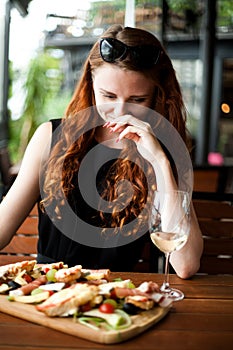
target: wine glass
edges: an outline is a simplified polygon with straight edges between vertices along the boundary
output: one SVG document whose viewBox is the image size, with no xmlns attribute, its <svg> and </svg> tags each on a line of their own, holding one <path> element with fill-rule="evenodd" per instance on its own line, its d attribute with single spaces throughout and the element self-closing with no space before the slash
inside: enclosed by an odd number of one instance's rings
<svg viewBox="0 0 233 350">
<path fill-rule="evenodd" d="M 165 279 L 160 289 L 165 295 L 173 300 L 180 300 L 184 298 L 184 294 L 179 290 L 170 287 L 169 282 L 169 261 L 171 253 L 182 248 L 187 241 L 190 229 L 190 199 L 189 193 L 184 191 L 174 190 L 175 191 L 163 192 L 155 191 L 152 205 L 152 209 L 149 216 L 149 229 L 151 240 L 161 251 L 165 253 L 166 260 L 165 265 Z"/>
</svg>

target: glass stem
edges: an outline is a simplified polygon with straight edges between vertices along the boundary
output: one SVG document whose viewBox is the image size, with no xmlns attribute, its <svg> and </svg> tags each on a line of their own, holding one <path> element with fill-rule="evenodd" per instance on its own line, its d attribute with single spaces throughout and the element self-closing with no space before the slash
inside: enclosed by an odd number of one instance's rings
<svg viewBox="0 0 233 350">
<path fill-rule="evenodd" d="M 161 291 L 166 292 L 170 292 L 171 288 L 170 290 L 169 277 L 169 262 L 171 253 L 170 252 L 166 252 L 168 253 L 165 253 L 165 273 L 163 285 L 161 287 Z"/>
</svg>

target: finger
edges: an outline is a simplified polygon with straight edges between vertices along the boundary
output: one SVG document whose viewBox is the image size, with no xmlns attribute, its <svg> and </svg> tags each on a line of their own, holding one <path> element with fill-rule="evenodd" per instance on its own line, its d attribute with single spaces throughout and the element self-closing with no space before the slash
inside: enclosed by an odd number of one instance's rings
<svg viewBox="0 0 233 350">
<path fill-rule="evenodd" d="M 104 123 L 108 126 L 112 126 L 116 124 L 127 125 L 127 124 L 131 125 L 138 124 L 138 122 L 141 123 L 137 118 L 131 115 L 125 114 L 127 115 L 123 115 L 116 117 L 110 121 L 109 121 L 106 123 Z"/>
<path fill-rule="evenodd" d="M 113 123 L 128 125 L 132 125 L 133 126 L 138 127 L 147 132 L 153 133 L 151 127 L 151 125 L 147 122 L 143 120 L 139 119 L 134 116 L 130 115 L 126 115 L 115 118 L 112 122 Z"/>
<path fill-rule="evenodd" d="M 135 142 L 136 143 L 138 143 L 140 139 L 140 138 L 137 134 L 133 133 L 128 133 L 123 139 L 131 140 Z M 116 140 L 116 142 L 121 142 L 119 141 L 123 140 L 118 137 Z"/>
<path fill-rule="evenodd" d="M 110 122 L 109 121 L 105 123 L 101 126 L 104 127 L 105 127 L 105 128 L 109 126 Z"/>
<path fill-rule="evenodd" d="M 124 138 L 133 139 L 135 142 L 139 141 L 140 137 L 141 137 L 141 133 L 142 131 L 140 129 L 133 126 L 127 126 L 120 134 L 118 138 L 119 141 L 123 139 Z"/>
<path fill-rule="evenodd" d="M 106 126 L 109 127 L 107 128 L 113 127 L 117 125 L 127 125 L 128 123 L 123 121 L 119 121 L 113 120 L 115 121 L 108 122 Z"/>
<path fill-rule="evenodd" d="M 118 124 L 114 125 L 116 126 L 110 127 L 111 132 L 121 132 L 128 126 L 126 125 Z"/>
<path fill-rule="evenodd" d="M 126 128 L 127 124 L 121 123 L 117 123 L 117 124 L 114 122 L 109 122 L 105 124 L 104 123 L 104 127 L 108 129 L 110 129 L 108 130 L 112 133 L 113 132 L 121 132 Z"/>
</svg>

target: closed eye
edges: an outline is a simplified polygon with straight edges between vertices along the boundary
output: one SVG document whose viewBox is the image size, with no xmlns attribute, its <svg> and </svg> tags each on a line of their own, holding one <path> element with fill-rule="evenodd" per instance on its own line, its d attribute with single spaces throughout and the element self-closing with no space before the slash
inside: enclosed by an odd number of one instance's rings
<svg viewBox="0 0 233 350">
<path fill-rule="evenodd" d="M 112 99 L 117 98 L 115 97 L 117 96 L 108 94 L 104 94 L 102 95 L 106 98 Z"/>
<path fill-rule="evenodd" d="M 142 103 L 146 101 L 146 98 L 144 97 L 134 97 L 129 99 L 131 100 L 131 101 L 135 103 L 139 103 L 138 104 Z"/>
<path fill-rule="evenodd" d="M 107 98 L 112 99 L 116 98 L 116 95 L 112 93 L 102 89 L 101 88 L 100 92 L 104 98 Z"/>
</svg>

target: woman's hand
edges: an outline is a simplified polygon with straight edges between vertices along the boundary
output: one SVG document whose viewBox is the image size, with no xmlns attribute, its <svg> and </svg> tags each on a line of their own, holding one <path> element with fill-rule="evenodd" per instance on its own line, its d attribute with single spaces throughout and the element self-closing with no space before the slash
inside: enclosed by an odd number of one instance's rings
<svg viewBox="0 0 233 350">
<path fill-rule="evenodd" d="M 104 124 L 103 127 L 107 128 L 114 133 L 118 133 L 117 142 L 124 139 L 128 139 L 134 141 L 140 154 L 146 159 L 153 164 L 156 160 L 163 159 L 165 155 L 160 144 L 154 134 L 150 124 L 132 116 L 133 115 L 124 115 Z"/>
<path fill-rule="evenodd" d="M 159 142 L 155 136 L 151 127 L 150 124 L 130 115 L 125 115 L 115 119 L 104 124 L 103 127 L 107 128 L 113 133 L 118 133 L 117 141 L 125 139 L 133 140 L 137 147 L 139 153 L 147 160 L 151 163 L 154 169 L 156 176 L 156 182 L 158 190 L 172 190 L 177 189 L 177 185 L 175 180 L 173 174 L 170 163 Z"/>
</svg>

